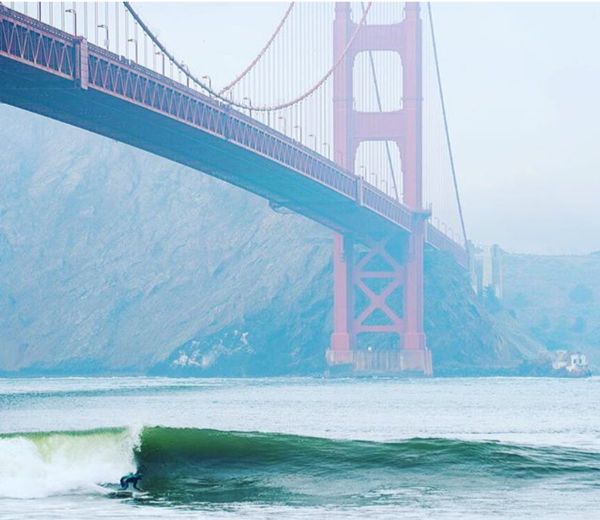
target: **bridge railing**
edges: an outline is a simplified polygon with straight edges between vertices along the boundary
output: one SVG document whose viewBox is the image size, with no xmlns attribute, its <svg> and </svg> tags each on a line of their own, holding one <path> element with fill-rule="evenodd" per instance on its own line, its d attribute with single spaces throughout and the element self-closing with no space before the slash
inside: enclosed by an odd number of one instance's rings
<svg viewBox="0 0 600 520">
<path fill-rule="evenodd" d="M 426 240 L 429 245 L 435 249 L 449 251 L 454 257 L 458 264 L 468 270 L 469 265 L 469 256 L 467 250 L 460 244 L 456 242 L 450 237 L 430 223 L 428 223 L 426 230 Z"/>
<path fill-rule="evenodd" d="M 133 62 L 89 43 L 88 47 L 89 59 L 88 85 L 97 89 L 160 112 L 264 155 L 320 182 L 349 197 L 356 198 L 357 177 L 339 168 L 336 164 L 294 140 L 259 122 L 223 103 Z"/>
<path fill-rule="evenodd" d="M 36 21 L 16 11 L 11 10 L 0 4 L 0 15 L 5 15 L 0 20 L 0 52 L 8 54 L 13 58 L 39 67 L 66 78 L 74 79 L 75 71 L 75 43 L 73 37 L 69 34 L 53 27 Z"/>
<path fill-rule="evenodd" d="M 0 5 L 0 53 L 62 77 L 78 81 L 80 87 L 97 89 L 168 116 L 234 143 L 277 162 L 338 192 L 373 211 L 407 231 L 412 229 L 412 213 L 410 209 L 372 185 L 365 183 L 361 177 L 340 168 L 337 164 L 299 142 L 223 103 L 142 65 L 88 42 L 84 38 L 71 35 L 59 29 Z M 461 265 L 466 265 L 466 250 L 433 226 L 428 225 L 428 242 L 435 248 L 451 250 Z"/>
<path fill-rule="evenodd" d="M 364 185 L 359 177 L 340 168 L 337 164 L 297 141 L 223 103 L 128 59 L 39 21 L 0 5 L 1 26 L 0 51 L 31 65 L 79 82 L 80 87 L 96 89 L 159 112 L 235 143 L 282 164 L 360 203 L 406 230 L 411 230 L 411 213 L 407 208 L 376 188 Z"/>
</svg>

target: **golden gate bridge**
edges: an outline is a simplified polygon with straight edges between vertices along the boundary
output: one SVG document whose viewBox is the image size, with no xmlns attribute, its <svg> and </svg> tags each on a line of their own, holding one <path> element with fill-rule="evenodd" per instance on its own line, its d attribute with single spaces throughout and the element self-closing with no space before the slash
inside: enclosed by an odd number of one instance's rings
<svg viewBox="0 0 600 520">
<path fill-rule="evenodd" d="M 218 86 L 208 70 L 194 71 L 163 42 L 130 2 L 16 2 L 0 5 L 0 101 L 124 142 L 234 184 L 329 227 L 334 233 L 334 325 L 327 357 L 329 364 L 364 371 L 432 373 L 432 362 L 423 328 L 423 258 L 426 247 L 446 251 L 464 268 L 468 267 L 467 240 L 451 146 L 430 4 L 354 2 L 288 4 L 280 19 L 246 67 L 224 84 Z M 371 349 L 372 337 L 389 336 L 389 348 Z"/>
</svg>

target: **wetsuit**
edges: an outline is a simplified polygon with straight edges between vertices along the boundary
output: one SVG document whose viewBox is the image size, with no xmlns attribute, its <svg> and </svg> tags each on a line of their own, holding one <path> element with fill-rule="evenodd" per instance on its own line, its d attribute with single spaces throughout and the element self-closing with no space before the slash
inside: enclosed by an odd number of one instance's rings
<svg viewBox="0 0 600 520">
<path fill-rule="evenodd" d="M 120 480 L 121 489 L 124 490 L 128 489 L 130 482 L 135 490 L 141 491 L 137 485 L 138 481 L 142 479 L 142 475 L 138 473 L 136 474 L 131 473 L 122 477 Z"/>
</svg>

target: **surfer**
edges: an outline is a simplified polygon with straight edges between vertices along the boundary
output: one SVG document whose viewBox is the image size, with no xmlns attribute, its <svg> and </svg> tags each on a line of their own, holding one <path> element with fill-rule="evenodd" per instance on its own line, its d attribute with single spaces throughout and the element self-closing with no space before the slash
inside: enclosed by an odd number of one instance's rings
<svg viewBox="0 0 600 520">
<path fill-rule="evenodd" d="M 124 490 L 128 489 L 130 483 L 132 484 L 134 489 L 138 491 L 142 490 L 136 485 L 143 477 L 142 473 L 136 472 L 138 473 L 130 473 L 122 477 L 121 477 L 120 481 L 121 489 Z"/>
</svg>

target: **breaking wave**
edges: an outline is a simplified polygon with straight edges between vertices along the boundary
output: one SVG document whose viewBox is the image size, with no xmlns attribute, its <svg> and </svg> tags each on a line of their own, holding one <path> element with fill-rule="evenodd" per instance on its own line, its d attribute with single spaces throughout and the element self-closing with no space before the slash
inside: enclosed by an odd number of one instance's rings
<svg viewBox="0 0 600 520">
<path fill-rule="evenodd" d="M 36 498 L 72 492 L 104 492 L 97 484 L 117 480 L 122 475 L 135 468 L 134 448 L 137 436 L 127 429 L 100 429 L 80 432 L 54 432 L 0 435 L 0 497 L 21 498 Z"/>
<path fill-rule="evenodd" d="M 398 442 L 377 442 L 336 440 L 280 434 L 227 432 L 214 430 L 150 427 L 139 430 L 116 429 L 0 435 L 0 497 L 31 498 L 70 493 L 107 493 L 107 486 L 116 485 L 120 476 L 137 468 L 144 473 L 143 485 L 152 503 L 185 505 L 244 502 L 274 502 L 298 505 L 371 503 L 391 500 L 409 489 L 441 489 L 456 485 L 462 488 L 505 485 L 520 486 L 532 481 L 548 478 L 596 482 L 600 472 L 600 453 L 566 448 L 522 446 L 496 442 L 476 442 L 446 439 L 414 439 Z"/>
</svg>

